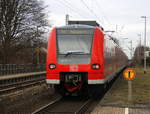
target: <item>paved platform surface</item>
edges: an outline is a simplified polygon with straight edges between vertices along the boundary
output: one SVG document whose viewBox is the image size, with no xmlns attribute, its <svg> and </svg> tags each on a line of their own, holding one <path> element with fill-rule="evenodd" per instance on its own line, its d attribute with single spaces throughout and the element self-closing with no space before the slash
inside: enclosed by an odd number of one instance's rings
<svg viewBox="0 0 150 114">
<path fill-rule="evenodd" d="M 130 108 L 124 107 L 126 108 L 121 107 L 117 107 L 107 106 L 97 106 L 93 112 L 90 114 L 150 114 L 150 109 L 142 108 L 144 109 L 140 108 Z"/>
<path fill-rule="evenodd" d="M 135 68 L 136 72 L 136 77 L 132 82 L 132 99 L 130 102 L 128 99 L 128 81 L 123 78 L 123 77 L 121 73 L 120 76 L 115 82 L 111 88 L 105 95 L 104 97 L 95 108 L 92 113 L 93 114 L 150 114 L 150 67 L 147 71 L 147 74 L 144 74 L 142 68 Z"/>
</svg>

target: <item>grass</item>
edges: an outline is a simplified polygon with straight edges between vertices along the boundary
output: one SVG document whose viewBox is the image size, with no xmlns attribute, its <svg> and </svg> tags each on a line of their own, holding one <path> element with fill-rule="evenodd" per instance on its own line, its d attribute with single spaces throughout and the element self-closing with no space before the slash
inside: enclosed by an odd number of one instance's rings
<svg viewBox="0 0 150 114">
<path fill-rule="evenodd" d="M 147 72 L 145 75 L 144 72 L 143 68 L 140 68 L 136 67 L 135 69 L 136 73 L 136 77 L 135 78 L 132 82 L 132 101 L 129 101 L 128 98 L 128 81 L 124 79 L 123 80 L 122 74 L 112 87 L 110 91 L 106 94 L 104 98 L 101 102 L 101 104 L 108 105 L 108 104 L 112 105 L 127 106 L 125 105 L 133 106 L 137 105 L 139 106 L 143 105 L 150 106 L 150 68 L 147 68 Z"/>
<path fill-rule="evenodd" d="M 147 72 L 145 75 L 144 72 L 143 68 L 135 68 L 136 72 L 136 77 L 133 81 L 133 103 L 140 104 L 146 104 L 150 105 L 150 68 L 147 68 Z"/>
</svg>

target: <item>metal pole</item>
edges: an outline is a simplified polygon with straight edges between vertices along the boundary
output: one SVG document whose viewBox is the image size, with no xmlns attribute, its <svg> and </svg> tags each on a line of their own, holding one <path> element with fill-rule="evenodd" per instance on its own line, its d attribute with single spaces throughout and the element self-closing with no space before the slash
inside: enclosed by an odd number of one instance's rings
<svg viewBox="0 0 150 114">
<path fill-rule="evenodd" d="M 132 40 L 130 41 L 131 45 L 130 51 L 131 61 L 132 59 L 132 50 L 133 52 L 132 48 L 133 50 L 132 45 Z"/>
<path fill-rule="evenodd" d="M 68 13 L 67 15 L 66 13 L 66 25 L 68 25 L 69 17 Z"/>
<path fill-rule="evenodd" d="M 132 81 L 130 80 L 128 80 L 128 101 L 131 102 L 132 100 Z"/>
<path fill-rule="evenodd" d="M 132 42 L 131 40 L 131 57 L 133 57 L 133 53 L 132 55 L 133 51 Z"/>
<path fill-rule="evenodd" d="M 138 34 L 139 38 L 140 42 L 139 40 L 139 45 L 138 56 L 139 64 L 141 60 L 141 34 Z"/>
<path fill-rule="evenodd" d="M 141 46 L 141 34 L 139 35 L 140 37 L 140 48 Z"/>
<path fill-rule="evenodd" d="M 146 18 L 148 17 L 144 16 L 141 16 L 141 18 L 144 18 L 145 23 L 144 36 L 144 73 L 146 73 Z"/>
</svg>

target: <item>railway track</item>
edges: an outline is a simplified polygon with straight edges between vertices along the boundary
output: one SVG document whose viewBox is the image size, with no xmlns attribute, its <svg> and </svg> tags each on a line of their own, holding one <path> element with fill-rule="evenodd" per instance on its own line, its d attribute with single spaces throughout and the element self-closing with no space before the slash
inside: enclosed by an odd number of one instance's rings
<svg viewBox="0 0 150 114">
<path fill-rule="evenodd" d="M 12 84 L 11 86 L 4 88 L 0 89 L 0 95 L 3 95 L 11 93 L 19 90 L 23 90 L 23 89 L 37 85 L 45 83 L 45 82 L 44 78 L 43 80 L 37 80 L 31 81 L 27 81 L 19 85 L 13 84 L 15 85 Z"/>
<path fill-rule="evenodd" d="M 28 87 L 32 87 L 32 86 L 41 84 L 45 83 L 45 72 L 40 73 L 42 72 L 37 73 L 39 72 L 35 73 L 27 73 L 14 75 L 4 76 L 0 77 L 0 95 L 4 95 L 7 94 L 20 90 L 22 90 Z"/>
<path fill-rule="evenodd" d="M 93 99 L 81 99 L 77 97 L 74 97 L 64 98 L 61 97 L 57 99 L 56 100 L 51 102 L 48 104 L 44 106 L 39 109 L 38 109 L 31 114 L 80 114 L 86 112 L 88 110 L 89 106 L 93 101 Z"/>
<path fill-rule="evenodd" d="M 0 76 L 0 88 L 5 88 L 16 84 L 16 85 L 20 85 L 20 83 L 24 83 L 26 81 L 34 80 L 41 79 L 45 79 L 45 72 L 34 72 L 32 73 L 26 73 L 16 74 L 4 76 Z"/>
<path fill-rule="evenodd" d="M 111 81 L 105 90 L 105 91 L 102 92 L 100 96 L 96 99 L 83 99 L 82 97 L 82 99 L 78 97 L 68 97 L 56 99 L 55 101 L 51 102 L 48 104 L 33 112 L 32 114 L 84 114 L 84 113 L 88 114 L 92 112 L 92 111 L 99 102 L 103 97 L 107 91 L 111 88 L 112 84 L 114 83 L 117 78 L 117 77 L 112 81 Z M 119 73 L 118 75 L 120 75 Z"/>
</svg>

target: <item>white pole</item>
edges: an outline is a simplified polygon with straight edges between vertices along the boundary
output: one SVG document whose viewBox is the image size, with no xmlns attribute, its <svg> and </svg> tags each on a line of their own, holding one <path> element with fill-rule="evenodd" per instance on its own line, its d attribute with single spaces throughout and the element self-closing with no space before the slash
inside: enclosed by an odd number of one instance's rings
<svg viewBox="0 0 150 114">
<path fill-rule="evenodd" d="M 130 80 L 128 80 L 128 101 L 131 102 L 132 100 L 132 81 Z"/>
<path fill-rule="evenodd" d="M 133 57 L 132 53 L 133 49 L 132 44 L 132 40 L 128 43 L 131 43 L 131 47 L 128 49 L 130 49 L 130 53 L 131 59 L 132 61 L 132 55 Z"/>
<path fill-rule="evenodd" d="M 68 25 L 69 17 L 68 13 L 67 15 L 66 13 L 66 25 Z"/>
<path fill-rule="evenodd" d="M 148 17 L 144 16 L 141 16 L 141 18 L 144 18 L 145 23 L 144 36 L 144 73 L 146 73 L 146 18 Z"/>
<path fill-rule="evenodd" d="M 139 64 L 141 60 L 141 34 L 138 34 L 139 38 L 139 45 L 138 56 Z"/>
<path fill-rule="evenodd" d="M 131 102 L 132 100 L 132 81 L 130 80 L 128 80 L 128 101 Z M 132 56 L 133 57 L 132 53 L 133 49 L 132 44 L 132 40 L 130 41 L 131 45 L 131 49 L 130 47 L 131 51 L 130 49 L 131 53 L 130 51 L 131 56 L 131 61 L 133 59 Z M 129 73 L 129 78 L 130 76 L 130 71 Z"/>
</svg>

